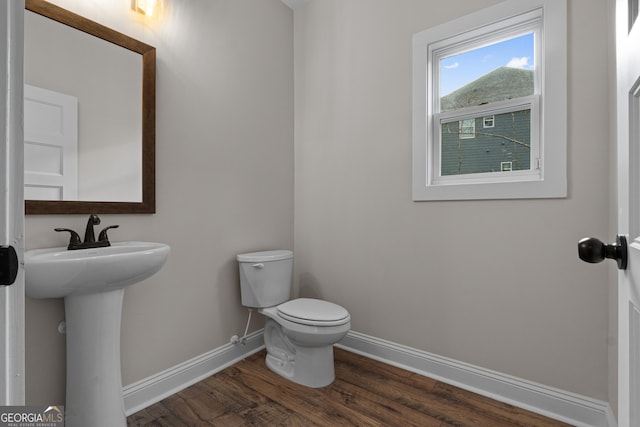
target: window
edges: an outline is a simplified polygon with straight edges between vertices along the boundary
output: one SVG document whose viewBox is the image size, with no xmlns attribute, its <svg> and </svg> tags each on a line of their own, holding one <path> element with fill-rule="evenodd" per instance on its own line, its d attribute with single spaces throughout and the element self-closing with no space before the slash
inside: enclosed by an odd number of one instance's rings
<svg viewBox="0 0 640 427">
<path fill-rule="evenodd" d="M 458 122 L 459 124 L 459 138 L 464 139 L 475 138 L 475 119 L 466 119 Z"/>
<path fill-rule="evenodd" d="M 492 128 L 494 127 L 495 117 L 496 116 L 489 116 L 483 118 L 483 128 Z"/>
<path fill-rule="evenodd" d="M 566 197 L 566 0 L 511 0 L 416 34 L 413 40 L 414 89 L 413 174 L 413 200 L 484 199 Z"/>
</svg>

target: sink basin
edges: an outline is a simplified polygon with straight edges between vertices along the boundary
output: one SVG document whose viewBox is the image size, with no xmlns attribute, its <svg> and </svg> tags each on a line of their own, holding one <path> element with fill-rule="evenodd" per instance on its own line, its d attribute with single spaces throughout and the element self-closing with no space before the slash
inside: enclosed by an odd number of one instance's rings
<svg viewBox="0 0 640 427">
<path fill-rule="evenodd" d="M 91 249 L 69 250 L 65 247 L 29 250 L 24 254 L 25 272 L 26 295 L 33 298 L 61 298 L 73 295 L 82 295 L 102 292 L 123 288 L 148 278 L 160 270 L 169 255 L 170 249 L 168 245 L 160 243 L 134 241 L 113 243 L 108 247 Z"/>
</svg>

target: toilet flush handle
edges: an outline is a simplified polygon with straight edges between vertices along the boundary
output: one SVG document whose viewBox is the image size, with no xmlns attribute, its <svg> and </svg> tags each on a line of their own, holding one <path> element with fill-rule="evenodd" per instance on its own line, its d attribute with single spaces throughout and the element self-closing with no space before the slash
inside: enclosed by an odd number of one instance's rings
<svg viewBox="0 0 640 427">
<path fill-rule="evenodd" d="M 262 263 L 255 263 L 257 264 L 254 264 L 251 266 L 257 269 L 261 269 L 264 268 L 264 264 Z"/>
</svg>

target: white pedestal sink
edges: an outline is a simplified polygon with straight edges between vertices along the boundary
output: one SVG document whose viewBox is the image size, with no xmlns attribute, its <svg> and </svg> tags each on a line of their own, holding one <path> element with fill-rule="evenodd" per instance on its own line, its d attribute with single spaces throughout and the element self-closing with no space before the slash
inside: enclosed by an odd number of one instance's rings
<svg viewBox="0 0 640 427">
<path fill-rule="evenodd" d="M 65 426 L 70 427 L 126 427 L 126 421 L 122 392 L 120 361 L 120 327 L 124 288 L 147 278 L 159 271 L 166 261 L 170 251 L 169 246 L 161 243 L 139 242 L 121 242 L 102 248 L 74 250 L 70 251 L 65 247 L 31 250 L 24 253 L 26 294 L 33 298 L 64 298 L 67 333 L 67 374 L 65 414 Z"/>
</svg>

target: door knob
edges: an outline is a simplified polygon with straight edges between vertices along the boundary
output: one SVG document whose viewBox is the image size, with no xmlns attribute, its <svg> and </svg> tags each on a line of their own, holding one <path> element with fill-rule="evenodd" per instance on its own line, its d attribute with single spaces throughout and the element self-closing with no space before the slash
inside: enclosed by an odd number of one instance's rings
<svg viewBox="0 0 640 427">
<path fill-rule="evenodd" d="M 0 246 L 0 286 L 7 286 L 13 284 L 15 281 L 17 276 L 19 265 L 18 256 L 13 246 Z"/>
<path fill-rule="evenodd" d="M 628 254 L 626 237 L 622 235 L 618 235 L 616 238 L 616 242 L 611 244 L 605 244 L 601 241 L 599 239 L 590 237 L 581 239 L 578 243 L 578 251 L 580 259 L 589 263 L 598 263 L 607 258 L 616 260 L 619 269 L 624 271 L 627 267 Z"/>
</svg>

